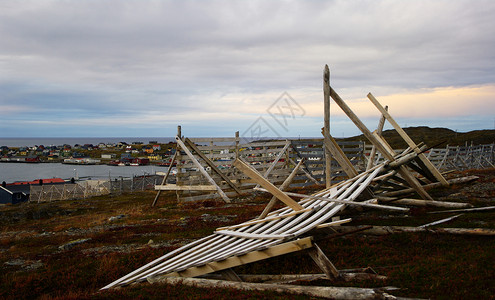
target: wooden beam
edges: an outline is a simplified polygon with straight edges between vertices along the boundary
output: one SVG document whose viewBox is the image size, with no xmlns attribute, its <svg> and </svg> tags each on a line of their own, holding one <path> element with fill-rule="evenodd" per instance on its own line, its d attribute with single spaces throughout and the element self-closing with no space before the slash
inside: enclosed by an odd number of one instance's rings
<svg viewBox="0 0 495 300">
<path fill-rule="evenodd" d="M 181 191 L 214 191 L 218 189 L 215 186 L 211 185 L 197 185 L 185 186 L 181 186 L 174 184 L 169 184 L 165 185 L 155 185 L 155 190 L 160 191 L 164 190 Z"/>
<path fill-rule="evenodd" d="M 375 157 L 376 153 L 376 146 L 373 145 L 370 153 L 366 169 L 367 170 L 373 167 Z M 382 134 L 383 129 L 385 121 L 385 116 L 382 114 L 380 118 L 379 123 L 376 130 L 377 135 L 381 136 Z M 385 110 L 389 111 L 388 110 L 388 106 L 385 106 Z"/>
<path fill-rule="evenodd" d="M 235 271 L 231 268 L 223 270 L 220 272 L 225 279 L 230 281 L 243 282 L 243 281 Z"/>
<path fill-rule="evenodd" d="M 367 96 L 369 99 L 377 108 L 403 139 L 408 145 L 410 147 L 417 153 L 419 158 L 426 167 L 428 172 L 429 172 L 440 182 L 445 186 L 448 186 L 448 183 L 435 166 L 428 159 L 421 151 L 414 142 L 385 109 L 370 92 Z"/>
<path fill-rule="evenodd" d="M 168 177 L 170 173 L 176 159 L 178 151 L 178 147 L 175 147 L 176 150 L 171 161 L 166 174 L 163 179 L 161 184 L 162 186 L 165 184 Z M 161 191 L 162 190 L 158 190 L 158 191 L 152 204 L 152 206 L 153 208 L 156 204 L 160 195 Z M 156 185 L 155 188 L 156 190 Z"/>
<path fill-rule="evenodd" d="M 217 234 L 242 238 L 251 239 L 272 240 L 275 239 L 283 239 L 281 240 L 288 239 L 294 237 L 294 235 L 292 234 L 263 234 L 247 233 L 238 231 L 224 230 L 220 230 L 213 233 Z"/>
<path fill-rule="evenodd" d="M 311 248 L 307 250 L 309 255 L 317 265 L 326 275 L 329 279 L 335 279 L 339 278 L 339 272 L 338 270 L 318 246 L 315 242 L 312 248 Z"/>
<path fill-rule="evenodd" d="M 161 277 L 194 277 L 222 270 L 258 261 L 306 249 L 311 248 L 313 244 L 310 236 L 305 238 L 296 240 L 273 246 L 264 250 L 254 251 L 239 256 L 235 256 L 216 262 L 211 262 L 201 266 L 193 267 L 182 271 L 169 273 L 169 274 L 158 276 L 150 280 L 156 281 Z"/>
<path fill-rule="evenodd" d="M 405 208 L 385 205 L 375 204 L 363 202 L 358 202 L 347 200 L 342 200 L 325 197 L 315 196 L 303 194 L 288 192 L 285 193 L 290 196 L 303 198 L 308 199 L 313 199 L 332 202 L 338 203 L 340 204 L 351 205 L 367 207 L 380 209 L 398 211 L 409 211 L 409 209 Z M 261 188 L 259 188 L 255 190 L 265 191 L 267 192 L 269 191 Z"/>
<path fill-rule="evenodd" d="M 330 95 L 332 98 L 361 131 L 366 138 L 377 148 L 387 160 L 392 161 L 394 160 L 394 153 L 391 153 L 368 129 L 362 122 L 354 113 L 337 93 L 330 87 Z M 399 170 L 399 174 L 406 180 L 407 180 L 409 184 L 423 199 L 428 200 L 432 200 L 431 196 L 425 191 L 417 181 L 409 172 L 403 165 Z"/>
<path fill-rule="evenodd" d="M 292 199 L 266 179 L 253 168 L 248 165 L 241 160 L 240 159 L 236 159 L 233 164 L 237 168 L 252 179 L 261 186 L 267 190 L 292 209 L 296 211 L 304 209 L 302 206 Z"/>
<path fill-rule="evenodd" d="M 355 177 L 358 173 L 350 161 L 342 150 L 338 145 L 334 138 L 328 133 L 326 132 L 325 128 L 322 128 L 322 133 L 324 137 L 324 143 L 325 147 L 337 161 L 349 178 Z"/>
<path fill-rule="evenodd" d="M 270 166 L 263 175 L 264 178 L 268 179 L 269 176 L 272 171 L 287 149 L 289 148 L 290 144 L 291 143 L 287 140 L 286 139 L 286 143 L 281 151 L 280 151 L 275 159 Z M 259 183 L 258 185 L 255 187 L 259 187 Z"/>
<path fill-rule="evenodd" d="M 330 73 L 328 65 L 325 65 L 323 77 L 324 106 L 324 133 L 324 137 L 328 137 L 325 134 L 330 134 L 330 77 Z M 325 179 L 327 189 L 331 186 L 331 159 L 332 159 L 331 155 L 330 150 L 325 147 Z"/>
<path fill-rule="evenodd" d="M 283 191 L 289 187 L 298 171 L 302 164 L 304 160 L 304 158 L 300 160 L 300 161 L 295 167 L 292 171 L 290 175 L 287 177 L 279 188 L 282 192 Z M 262 219 L 266 217 L 271 210 L 275 204 L 277 200 L 277 197 L 273 196 L 262 212 L 258 218 L 258 219 Z"/>
<path fill-rule="evenodd" d="M 231 201 L 223 191 L 210 176 L 206 171 L 202 165 L 200 164 L 181 139 L 180 137 L 176 136 L 176 139 L 177 143 L 191 160 L 198 169 L 211 185 L 215 186 L 218 193 L 222 198 L 225 202 L 230 203 Z"/>
<path fill-rule="evenodd" d="M 241 195 L 242 192 L 240 190 L 224 173 L 220 171 L 217 167 L 200 149 L 188 138 L 185 139 L 185 144 L 186 144 L 203 159 L 206 163 L 211 169 L 213 171 L 219 175 L 227 184 L 235 190 L 238 195 Z"/>
<path fill-rule="evenodd" d="M 294 211 L 290 213 L 280 215 L 261 219 L 259 219 L 248 221 L 244 223 L 239 224 L 230 226 L 222 227 L 216 229 L 217 231 L 222 230 L 230 230 L 239 228 L 249 226 L 256 224 L 263 223 L 267 222 L 284 218 L 291 217 L 295 215 L 313 210 L 315 210 L 315 208 L 307 208 L 302 210 L 296 211 Z"/>
<path fill-rule="evenodd" d="M 238 290 L 246 292 L 253 291 L 269 291 L 273 293 L 283 293 L 291 295 L 295 295 L 304 296 L 304 298 L 315 298 L 341 300 L 354 300 L 359 299 L 363 300 L 382 299 L 393 299 L 394 297 L 386 293 L 385 289 L 346 287 L 310 286 L 280 284 L 258 283 L 233 282 L 222 280 L 195 278 L 162 277 L 158 278 L 148 278 L 149 283 L 157 283 L 175 285 L 188 286 L 197 288 L 214 289 L 222 288 L 227 289 Z"/>
</svg>

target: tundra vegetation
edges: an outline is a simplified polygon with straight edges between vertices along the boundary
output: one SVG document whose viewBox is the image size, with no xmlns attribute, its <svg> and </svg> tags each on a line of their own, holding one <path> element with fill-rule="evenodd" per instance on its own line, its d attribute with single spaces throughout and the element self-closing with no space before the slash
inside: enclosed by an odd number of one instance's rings
<svg viewBox="0 0 495 300">
<path fill-rule="evenodd" d="M 161 299 L 165 298 L 192 299 L 302 299 L 307 297 L 278 294 L 270 292 L 234 292 L 227 289 L 206 289 L 143 283 L 122 288 L 99 291 L 100 288 L 160 256 L 180 246 L 209 234 L 218 227 L 236 224 L 254 218 L 260 214 L 272 195 L 261 193 L 243 195 L 230 204 L 214 200 L 184 204 L 178 203 L 174 192 L 163 192 L 156 207 L 150 208 L 156 193 L 150 190 L 118 195 L 110 195 L 82 200 L 0 206 L 0 267 L 0 298 L 7 299 L 39 298 L 44 299 Z M 370 280 L 354 282 L 320 280 L 296 283 L 302 285 L 373 287 L 394 286 L 401 289 L 392 293 L 397 296 L 442 299 L 487 299 L 495 296 L 495 267 L 495 238 L 488 236 L 451 235 L 423 232 L 377 236 L 354 234 L 319 242 L 319 246 L 338 269 L 347 269 L 369 267 L 388 278 L 384 281 Z M 429 193 L 437 200 L 468 202 L 477 207 L 495 205 L 495 169 L 456 172 L 448 176 L 477 175 L 478 181 L 433 190 Z M 444 208 L 412 207 L 408 214 L 368 210 L 354 210 L 347 213 L 354 219 L 349 225 L 383 225 L 418 226 L 451 216 L 452 213 L 428 214 Z M 322 273 L 306 253 L 295 253 L 235 268 L 237 274 L 287 274 Z M 450 222 L 435 225 L 439 227 L 486 228 L 495 229 L 495 211 L 466 213 Z M 292 189 L 297 193 L 310 193 L 317 188 Z"/>
</svg>

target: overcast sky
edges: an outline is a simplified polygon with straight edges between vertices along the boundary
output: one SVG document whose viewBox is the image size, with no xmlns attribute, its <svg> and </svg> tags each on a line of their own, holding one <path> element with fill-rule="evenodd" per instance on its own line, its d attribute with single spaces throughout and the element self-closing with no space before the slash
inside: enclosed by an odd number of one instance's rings
<svg viewBox="0 0 495 300">
<path fill-rule="evenodd" d="M 445 127 L 462 132 L 479 129 L 495 129 L 495 1 L 148 1 L 99 0 L 91 1 L 28 1 L 0 0 L 0 137 L 162 137 L 175 135 L 177 125 L 181 125 L 185 136 L 233 136 L 235 131 L 252 136 L 254 132 L 275 136 L 319 136 L 323 121 L 322 73 L 326 63 L 330 68 L 332 86 L 372 131 L 376 127 L 380 114 L 365 96 L 370 92 L 384 105 L 389 105 L 389 110 L 401 126 Z M 350 136 L 360 133 L 333 101 L 331 107 L 331 132 L 335 137 Z"/>
</svg>

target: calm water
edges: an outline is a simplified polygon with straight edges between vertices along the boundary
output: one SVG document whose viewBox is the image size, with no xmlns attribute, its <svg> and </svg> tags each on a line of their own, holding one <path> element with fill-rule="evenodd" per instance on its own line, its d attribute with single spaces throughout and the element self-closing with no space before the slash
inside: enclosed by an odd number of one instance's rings
<svg viewBox="0 0 495 300">
<path fill-rule="evenodd" d="M 22 163 L 0 163 L 0 182 L 5 181 L 9 183 L 16 181 L 31 181 L 36 179 L 57 178 L 69 179 L 75 177 L 83 178 L 100 179 L 117 178 L 121 176 L 128 177 L 150 174 L 155 174 L 155 172 L 167 172 L 167 167 L 147 166 L 118 166 L 96 165 L 70 165 L 58 163 L 40 163 L 36 164 Z"/>
<path fill-rule="evenodd" d="M 15 147 L 31 146 L 38 145 L 42 145 L 46 146 L 53 145 L 57 146 L 59 145 L 68 144 L 72 146 L 76 144 L 84 145 L 85 144 L 91 144 L 96 145 L 101 142 L 106 143 L 112 143 L 125 142 L 129 144 L 133 142 L 140 142 L 147 144 L 151 141 L 156 141 L 159 143 L 167 143 L 176 140 L 172 137 L 87 137 L 71 138 L 67 137 L 53 138 L 0 138 L 0 146 Z"/>
</svg>

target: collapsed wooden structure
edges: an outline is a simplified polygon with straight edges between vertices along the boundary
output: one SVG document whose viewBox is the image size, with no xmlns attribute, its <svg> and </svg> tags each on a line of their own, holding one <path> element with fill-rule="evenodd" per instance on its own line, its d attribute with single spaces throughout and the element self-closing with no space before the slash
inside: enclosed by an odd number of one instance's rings
<svg viewBox="0 0 495 300">
<path fill-rule="evenodd" d="M 378 129 L 372 132 L 367 128 L 333 89 L 329 86 L 329 71 L 326 65 L 324 73 L 324 100 L 333 99 L 363 133 L 373 146 L 365 171 L 359 171 L 329 133 L 328 126 L 322 129 L 325 149 L 339 165 L 348 178 L 332 185 L 326 176 L 326 188 L 312 195 L 305 195 L 283 191 L 287 186 L 287 177 L 279 189 L 268 176 L 278 163 L 287 163 L 279 161 L 289 147 L 288 143 L 278 150 L 278 155 L 272 159 L 272 168 L 262 173 L 239 154 L 237 142 L 233 167 L 245 177 L 236 180 L 249 180 L 254 190 L 270 192 L 273 198 L 258 218 L 236 225 L 219 228 L 210 235 L 179 248 L 151 262 L 102 288 L 107 289 L 144 281 L 155 282 L 177 277 L 195 277 L 218 272 L 225 278 L 235 281 L 243 281 L 231 268 L 297 251 L 306 251 L 320 268 L 327 278 L 338 278 L 343 275 L 330 261 L 316 243 L 315 234 L 324 229 L 349 222 L 351 219 L 340 220 L 339 216 L 347 207 L 362 207 L 406 212 L 408 208 L 394 206 L 394 202 L 412 193 L 419 195 L 427 203 L 435 203 L 427 191 L 428 187 L 449 184 L 424 153 L 427 145 L 416 145 L 407 135 L 382 105 L 370 93 L 368 97 L 382 114 Z M 176 138 L 178 145 L 194 163 L 194 156 L 188 151 L 188 147 L 192 148 L 211 168 L 222 180 L 213 180 L 211 176 L 208 184 L 204 189 L 215 190 L 221 195 L 225 186 L 229 185 L 237 193 L 240 181 L 230 180 L 228 174 L 220 175 L 216 164 L 201 156 L 200 151 L 190 139 L 183 140 L 179 132 Z M 410 148 L 396 154 L 380 134 L 385 120 L 391 123 Z M 289 180 L 304 163 L 304 157 L 299 157 L 296 166 L 288 176 Z M 275 201 L 282 201 L 286 206 L 271 212 Z M 167 189 L 166 178 L 158 190 Z M 202 176 L 209 177 L 203 166 Z M 176 190 L 185 190 L 188 188 L 175 186 Z M 325 168 L 327 172 L 332 167 L 328 163 Z M 381 160 L 374 159 L 377 154 L 381 155 Z M 313 176 L 306 169 L 308 179 Z M 190 189 L 199 189 L 200 184 Z M 223 200 L 230 201 L 226 194 Z M 201 164 L 195 163 L 199 171 Z"/>
</svg>

